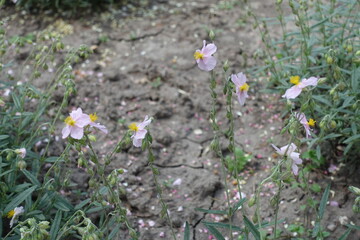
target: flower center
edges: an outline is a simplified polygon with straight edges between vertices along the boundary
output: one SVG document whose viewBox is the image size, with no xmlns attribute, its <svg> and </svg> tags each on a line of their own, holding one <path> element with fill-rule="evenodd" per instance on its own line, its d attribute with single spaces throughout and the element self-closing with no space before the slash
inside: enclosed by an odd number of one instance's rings
<svg viewBox="0 0 360 240">
<path fill-rule="evenodd" d="M 291 76 L 290 79 L 290 83 L 295 84 L 293 85 L 298 85 L 300 82 L 300 77 L 298 76 Z"/>
<path fill-rule="evenodd" d="M 308 122 L 308 124 L 310 127 L 314 127 L 316 122 L 314 119 L 310 118 Z"/>
<path fill-rule="evenodd" d="M 74 126 L 76 122 L 71 116 L 68 116 L 65 120 L 64 122 L 68 125 L 70 126 Z"/>
<path fill-rule="evenodd" d="M 10 210 L 7 214 L 7 218 L 12 218 L 14 216 L 15 212 L 14 210 Z"/>
<path fill-rule="evenodd" d="M 239 91 L 248 91 L 249 87 L 250 86 L 246 83 L 243 84 L 243 85 L 239 87 Z"/>
<path fill-rule="evenodd" d="M 204 59 L 204 54 L 198 51 L 197 50 L 194 54 L 194 56 L 195 60 L 202 59 Z"/>
<path fill-rule="evenodd" d="M 98 118 L 96 114 L 96 113 L 92 114 L 89 115 L 91 122 L 95 122 Z"/>
<path fill-rule="evenodd" d="M 135 131 L 136 133 L 139 129 L 137 125 L 135 124 L 137 123 L 131 123 L 128 127 L 129 129 Z"/>
</svg>

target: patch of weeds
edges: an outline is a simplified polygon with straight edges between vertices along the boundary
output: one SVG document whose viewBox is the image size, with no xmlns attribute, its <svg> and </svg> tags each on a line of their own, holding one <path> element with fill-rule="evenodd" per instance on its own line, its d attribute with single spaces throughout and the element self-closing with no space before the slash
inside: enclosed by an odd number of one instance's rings
<svg viewBox="0 0 360 240">
<path fill-rule="evenodd" d="M 236 147 L 235 150 L 235 161 L 233 160 L 233 156 L 227 156 L 225 159 L 225 165 L 231 174 L 234 175 L 237 173 L 235 172 L 239 173 L 243 170 L 248 162 L 252 159 L 252 155 L 246 153 L 240 148 Z"/>
</svg>

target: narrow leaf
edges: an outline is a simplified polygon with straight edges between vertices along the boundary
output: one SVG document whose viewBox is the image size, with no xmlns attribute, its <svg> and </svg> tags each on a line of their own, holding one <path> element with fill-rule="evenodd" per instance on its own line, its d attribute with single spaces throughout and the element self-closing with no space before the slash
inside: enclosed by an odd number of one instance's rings
<svg viewBox="0 0 360 240">
<path fill-rule="evenodd" d="M 195 208 L 196 212 L 197 211 L 213 214 L 226 215 L 227 213 L 227 211 L 219 210 L 204 209 L 200 208 Z"/>
<path fill-rule="evenodd" d="M 232 208 L 232 214 L 234 214 L 241 206 L 242 208 L 242 205 L 248 200 L 245 198 L 240 199 L 235 205 L 234 203 L 234 206 Z"/>
<path fill-rule="evenodd" d="M 184 235 L 184 240 L 190 240 L 190 228 L 188 223 L 186 220 Z"/>
<path fill-rule="evenodd" d="M 345 232 L 338 240 L 346 240 L 350 233 L 351 233 L 352 229 L 350 228 L 348 228 Z"/>
<path fill-rule="evenodd" d="M 24 169 L 22 170 L 21 170 L 26 177 L 35 185 L 39 186 L 41 185 L 37 178 L 31 173 L 25 169 Z"/>
<path fill-rule="evenodd" d="M 217 240 L 225 240 L 225 239 L 222 235 L 217 229 L 212 226 L 204 224 L 207 229 L 214 235 Z"/>
<path fill-rule="evenodd" d="M 62 215 L 62 211 L 60 210 L 58 210 L 53 221 L 51 225 L 50 234 L 51 240 L 55 240 L 57 236 L 60 226 Z"/>
<path fill-rule="evenodd" d="M 230 229 L 230 224 L 223 223 L 219 222 L 211 222 L 203 221 L 202 223 L 206 225 L 215 227 L 219 228 L 223 228 Z M 238 231 L 243 231 L 243 229 L 241 229 L 241 228 L 237 226 L 231 225 L 231 229 Z"/>
<path fill-rule="evenodd" d="M 251 221 L 245 216 L 243 216 L 245 225 L 250 231 L 252 233 L 256 240 L 260 240 L 260 233 L 259 231 Z"/>
<path fill-rule="evenodd" d="M 34 192 L 37 187 L 38 186 L 33 186 L 31 187 L 17 195 L 6 207 L 4 210 L 4 213 L 8 213 L 8 212 L 16 207 L 17 207 L 29 196 Z"/>
</svg>

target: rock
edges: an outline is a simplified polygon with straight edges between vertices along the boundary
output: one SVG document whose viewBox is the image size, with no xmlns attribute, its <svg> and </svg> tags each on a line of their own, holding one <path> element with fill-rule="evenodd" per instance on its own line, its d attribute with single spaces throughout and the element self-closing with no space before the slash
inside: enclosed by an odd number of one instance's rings
<svg viewBox="0 0 360 240">
<path fill-rule="evenodd" d="M 333 223 L 332 223 L 328 225 L 327 228 L 329 231 L 333 232 L 336 228 L 337 226 Z"/>
<path fill-rule="evenodd" d="M 339 221 L 341 225 L 345 225 L 349 223 L 349 220 L 347 216 L 340 216 L 339 219 Z"/>
<path fill-rule="evenodd" d="M 156 109 L 156 112 L 154 116 L 157 119 L 166 119 L 170 118 L 173 114 L 173 112 L 172 108 L 168 107 L 161 106 Z"/>
</svg>

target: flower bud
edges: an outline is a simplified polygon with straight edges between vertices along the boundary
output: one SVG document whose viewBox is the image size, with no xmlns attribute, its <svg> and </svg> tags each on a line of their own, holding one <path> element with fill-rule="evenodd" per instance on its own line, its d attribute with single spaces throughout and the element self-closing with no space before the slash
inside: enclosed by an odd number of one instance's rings
<svg viewBox="0 0 360 240">
<path fill-rule="evenodd" d="M 227 71 L 229 68 L 229 64 L 227 59 L 224 63 L 223 68 L 224 72 L 228 72 Z"/>
<path fill-rule="evenodd" d="M 336 121 L 332 120 L 330 123 L 330 127 L 331 129 L 335 129 L 337 126 L 337 125 Z"/>
<path fill-rule="evenodd" d="M 254 195 L 253 198 L 252 196 L 248 202 L 248 207 L 253 207 L 251 206 L 255 205 L 256 201 L 256 199 Z"/>
<path fill-rule="evenodd" d="M 329 55 L 326 59 L 327 64 L 331 65 L 332 63 L 333 65 L 333 58 L 330 56 Z"/>
<path fill-rule="evenodd" d="M 337 88 L 339 91 L 343 91 L 346 87 L 346 84 L 342 81 L 338 84 Z"/>
<path fill-rule="evenodd" d="M 17 167 L 21 170 L 26 169 L 27 165 L 27 163 L 23 160 L 21 160 L 17 162 Z"/>
<path fill-rule="evenodd" d="M 356 187 L 352 186 L 351 185 L 348 189 L 355 194 L 359 196 L 360 196 L 360 189 Z"/>
<path fill-rule="evenodd" d="M 96 140 L 97 140 L 95 135 L 89 134 L 91 135 L 88 135 L 90 141 L 92 142 L 96 142 Z"/>
<path fill-rule="evenodd" d="M 256 213 L 255 213 L 252 218 L 253 223 L 257 223 L 258 221 L 258 217 Z"/>
<path fill-rule="evenodd" d="M 323 78 L 319 78 L 318 83 L 318 85 L 321 84 L 325 83 L 327 80 L 327 78 L 325 77 Z"/>
<path fill-rule="evenodd" d="M 11 151 L 10 150 L 7 154 L 6 160 L 9 161 L 11 160 L 13 156 L 13 152 Z"/>
<path fill-rule="evenodd" d="M 346 49 L 348 53 L 350 53 L 354 50 L 353 49 L 352 45 L 347 45 L 347 48 Z"/>
<path fill-rule="evenodd" d="M 210 41 L 211 39 L 213 41 L 215 38 L 215 34 L 212 29 L 211 31 L 210 29 L 209 34 Z"/>
</svg>

